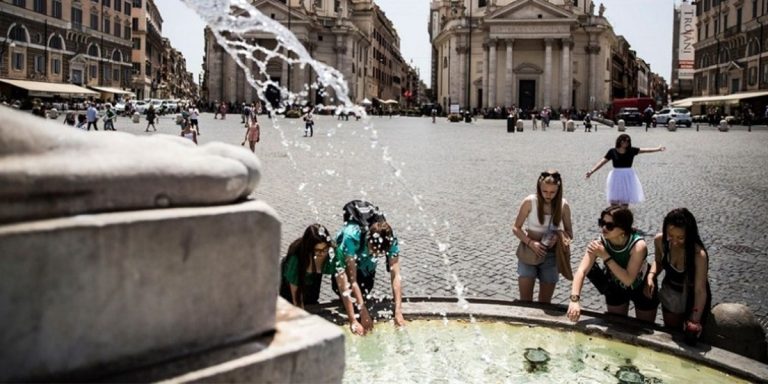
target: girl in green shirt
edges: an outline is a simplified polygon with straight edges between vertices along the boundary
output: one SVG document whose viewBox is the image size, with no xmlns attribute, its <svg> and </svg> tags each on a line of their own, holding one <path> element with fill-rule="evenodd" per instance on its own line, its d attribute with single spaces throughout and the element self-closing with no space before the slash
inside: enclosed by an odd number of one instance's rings
<svg viewBox="0 0 768 384">
<path fill-rule="evenodd" d="M 323 275 L 333 275 L 339 287 L 348 287 L 348 281 L 343 260 L 339 263 L 334 251 L 335 246 L 328 230 L 320 224 L 313 224 L 306 228 L 302 237 L 293 241 L 289 247 L 286 256 L 281 263 L 281 277 L 280 296 L 297 306 L 302 308 L 306 305 L 317 304 Z M 340 295 L 349 319 L 351 331 L 356 334 L 363 335 L 364 329 L 356 318 L 351 300 L 348 295 Z"/>
</svg>

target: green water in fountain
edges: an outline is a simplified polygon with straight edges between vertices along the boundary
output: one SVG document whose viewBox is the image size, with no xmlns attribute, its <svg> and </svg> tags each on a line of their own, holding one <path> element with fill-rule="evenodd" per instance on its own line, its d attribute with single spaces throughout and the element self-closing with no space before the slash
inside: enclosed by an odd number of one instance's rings
<svg viewBox="0 0 768 384">
<path fill-rule="evenodd" d="M 543 383 L 618 383 L 620 376 L 626 380 L 643 379 L 645 383 L 739 383 L 746 382 L 732 376 L 682 358 L 596 336 L 538 326 L 515 325 L 501 322 L 470 322 L 459 320 L 415 320 L 408 323 L 407 327 L 399 330 L 390 324 L 378 324 L 373 333 L 364 337 L 354 336 L 344 327 L 346 334 L 346 366 L 343 382 L 348 383 L 451 383 L 455 382 L 476 383 L 528 382 Z M 543 349 L 549 356 L 549 360 L 539 365 L 528 362 L 526 352 L 537 360 L 542 360 L 537 348 Z"/>
</svg>

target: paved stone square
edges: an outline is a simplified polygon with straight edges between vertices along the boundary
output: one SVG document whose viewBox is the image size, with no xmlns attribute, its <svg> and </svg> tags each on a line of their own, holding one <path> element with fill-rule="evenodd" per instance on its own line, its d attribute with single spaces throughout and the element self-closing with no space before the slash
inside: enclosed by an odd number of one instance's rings
<svg viewBox="0 0 768 384">
<path fill-rule="evenodd" d="M 275 208 L 283 220 L 283 252 L 308 224 L 319 221 L 335 233 L 342 224 L 341 207 L 351 199 L 366 198 L 383 208 L 401 241 L 403 286 L 405 296 L 454 296 L 455 278 L 464 285 L 467 297 L 517 299 L 516 239 L 510 231 L 521 199 L 534 192 L 538 173 L 547 168 L 557 168 L 564 177 L 564 196 L 572 206 L 575 237 L 572 249 L 574 271 L 583 255 L 586 243 L 599 235 L 595 220 L 606 205 L 604 190 L 610 163 L 587 181 L 585 174 L 614 144 L 618 130 L 599 125 L 597 132 L 564 132 L 558 120 L 546 131 L 533 131 L 528 120 L 523 133 L 507 133 L 505 120 L 479 120 L 470 124 L 410 117 L 373 117 L 368 121 L 339 121 L 329 116 L 318 117 L 313 138 L 303 138 L 303 122 L 278 118 L 276 128 L 262 115 L 262 139 L 255 152 L 264 164 L 264 174 L 255 195 Z M 639 155 L 634 164 L 645 190 L 646 202 L 634 207 L 636 226 L 648 234 L 648 242 L 660 228 L 664 215 L 674 207 L 688 207 L 696 216 L 710 256 L 710 277 L 714 302 L 738 302 L 747 304 L 764 322 L 768 317 L 768 278 L 768 238 L 765 230 L 768 226 L 768 131 L 765 126 L 754 127 L 752 133 L 739 126 L 724 134 L 703 125 L 698 133 L 695 127 L 670 132 L 663 128 L 627 128 L 635 147 L 667 146 L 667 152 Z M 239 145 L 245 132 L 239 115 L 229 115 L 226 120 L 214 120 L 212 114 L 202 115 L 200 143 L 216 140 Z M 586 282 L 584 294 L 585 308 L 604 311 L 604 299 Z M 553 302 L 567 304 L 571 283 L 560 279 Z M 136 125 L 121 117 L 116 129 L 142 134 L 146 121 Z M 385 268 L 380 265 L 377 293 L 391 295 Z M 171 117 L 163 117 L 158 125 L 160 133 L 179 135 Z M 325 282 L 321 299 L 333 299 L 329 282 Z"/>
</svg>

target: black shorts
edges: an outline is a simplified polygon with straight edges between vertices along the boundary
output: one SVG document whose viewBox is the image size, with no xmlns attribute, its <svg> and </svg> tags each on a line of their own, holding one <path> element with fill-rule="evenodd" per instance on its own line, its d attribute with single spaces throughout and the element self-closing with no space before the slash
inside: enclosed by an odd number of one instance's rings
<svg viewBox="0 0 768 384">
<path fill-rule="evenodd" d="M 375 271 L 369 275 L 364 275 L 358 268 L 356 275 L 356 280 L 361 290 L 364 300 L 372 290 L 374 285 L 375 275 Z M 332 277 L 332 289 L 336 294 L 340 294 L 338 286 L 335 277 Z"/>
<path fill-rule="evenodd" d="M 655 287 L 652 297 L 650 299 L 644 295 L 644 284 L 640 284 L 636 289 L 629 289 L 619 286 L 615 281 L 610 280 L 606 295 L 606 304 L 610 306 L 619 306 L 627 304 L 631 301 L 634 303 L 636 309 L 647 311 L 657 308 L 659 304 L 658 291 Z"/>
</svg>

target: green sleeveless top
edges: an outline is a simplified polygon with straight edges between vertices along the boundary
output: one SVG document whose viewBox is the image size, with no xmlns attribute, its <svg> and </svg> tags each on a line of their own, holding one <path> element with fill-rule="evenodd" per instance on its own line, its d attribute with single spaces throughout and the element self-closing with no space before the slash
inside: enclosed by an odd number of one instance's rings
<svg viewBox="0 0 768 384">
<path fill-rule="evenodd" d="M 618 265 L 625 269 L 626 269 L 630 259 L 631 250 L 637 242 L 644 239 L 637 232 L 633 232 L 630 236 L 629 240 L 625 246 L 619 249 L 615 248 L 607 241 L 603 238 L 601 238 L 603 245 L 608 253 Z M 644 272 L 643 274 L 644 268 L 641 268 L 631 286 L 627 286 L 623 283 L 611 273 L 609 274 L 614 283 L 623 288 L 628 289 L 635 289 L 643 283 Z M 647 256 L 647 249 L 646 251 L 646 255 L 643 255 L 644 260 Z M 606 268 L 609 271 L 610 273 L 610 269 Z"/>
</svg>

